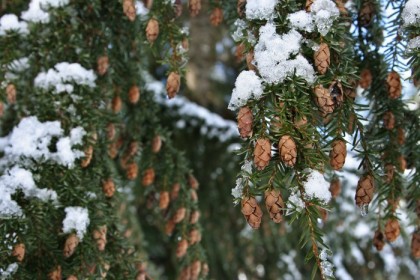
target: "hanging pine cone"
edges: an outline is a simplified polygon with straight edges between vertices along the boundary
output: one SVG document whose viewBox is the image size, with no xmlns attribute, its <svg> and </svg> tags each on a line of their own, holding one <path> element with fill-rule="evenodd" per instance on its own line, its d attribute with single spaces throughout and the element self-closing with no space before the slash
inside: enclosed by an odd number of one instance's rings
<svg viewBox="0 0 420 280">
<path fill-rule="evenodd" d="M 343 140 L 339 139 L 332 141 L 332 150 L 331 150 L 329 155 L 330 159 L 330 164 L 333 170 L 341 170 L 344 165 L 347 153 L 346 146 L 346 142 Z"/>
<path fill-rule="evenodd" d="M 146 27 L 146 37 L 149 43 L 151 43 L 151 44 L 155 42 L 159 34 L 159 24 L 157 20 L 153 18 L 151 18 L 148 22 L 147 26 Z"/>
<path fill-rule="evenodd" d="M 102 190 L 105 196 L 109 198 L 113 197 L 113 196 L 115 192 L 115 185 L 112 179 L 113 178 L 110 178 L 108 179 L 102 183 Z"/>
<path fill-rule="evenodd" d="M 191 279 L 198 279 L 199 276 L 201 271 L 201 262 L 199 260 L 195 260 L 190 266 L 190 269 Z"/>
<path fill-rule="evenodd" d="M 155 179 L 155 172 L 153 167 L 146 169 L 144 172 L 142 180 L 142 185 L 146 187 L 149 186 L 154 183 Z"/>
<path fill-rule="evenodd" d="M 190 13 L 190 15 L 194 17 L 198 15 L 201 9 L 201 0 L 189 0 L 188 4 Z"/>
<path fill-rule="evenodd" d="M 245 45 L 242 43 L 241 43 L 237 45 L 236 48 L 235 52 L 236 62 L 239 63 L 244 59 Z"/>
<path fill-rule="evenodd" d="M 159 201 L 159 207 L 161 210 L 165 210 L 169 206 L 170 200 L 170 196 L 168 191 L 162 191 L 160 192 Z"/>
<path fill-rule="evenodd" d="M 308 122 L 307 118 L 305 117 L 307 116 L 302 116 L 300 117 L 296 117 L 294 121 L 294 125 L 298 128 L 299 128 L 307 124 Z"/>
<path fill-rule="evenodd" d="M 139 101 L 140 95 L 140 90 L 138 86 L 132 85 L 134 86 L 130 87 L 128 95 L 128 99 L 131 104 L 135 104 Z"/>
<path fill-rule="evenodd" d="M 93 231 L 93 238 L 96 242 L 97 247 L 100 252 L 104 251 L 107 243 L 107 227 L 108 226 L 104 225 L 99 227 Z"/>
<path fill-rule="evenodd" d="M 174 221 L 171 219 L 169 219 L 166 224 L 165 227 L 165 232 L 168 236 L 172 235 L 174 229 L 176 225 Z"/>
<path fill-rule="evenodd" d="M 111 141 L 115 138 L 116 134 L 116 129 L 114 124 L 113 123 L 109 123 L 107 126 L 106 130 L 107 140 Z"/>
<path fill-rule="evenodd" d="M 394 71 L 393 71 L 389 73 L 386 80 L 388 89 L 388 95 L 390 99 L 396 99 L 400 97 L 401 95 L 402 90 L 402 86 L 400 77 L 398 73 Z"/>
<path fill-rule="evenodd" d="M 419 259 L 420 257 L 420 232 L 414 232 L 412 236 L 411 247 L 411 253 L 414 258 Z"/>
<path fill-rule="evenodd" d="M 178 276 L 177 280 L 191 280 L 191 277 L 190 266 L 185 266 L 181 271 Z"/>
<path fill-rule="evenodd" d="M 257 169 L 259 170 L 263 170 L 269 163 L 271 156 L 271 145 L 270 141 L 266 138 L 261 138 L 257 140 L 254 150 L 254 163 Z"/>
<path fill-rule="evenodd" d="M 213 26 L 218 26 L 223 20 L 223 12 L 221 8 L 217 7 L 218 8 L 214 8 L 210 16 L 210 21 Z"/>
<path fill-rule="evenodd" d="M 90 163 L 92 159 L 93 153 L 93 146 L 90 145 L 86 147 L 84 151 L 85 156 L 81 162 L 81 167 L 86 168 Z"/>
<path fill-rule="evenodd" d="M 398 220 L 394 218 L 392 218 L 388 220 L 385 226 L 385 235 L 387 240 L 391 242 L 395 241 L 398 237 L 400 234 L 400 226 Z"/>
<path fill-rule="evenodd" d="M 387 163 L 385 166 L 385 171 L 386 183 L 390 183 L 392 180 L 394 176 L 394 167 L 391 163 Z"/>
<path fill-rule="evenodd" d="M 399 145 L 403 145 L 405 142 L 405 133 L 404 131 L 400 126 L 397 130 L 397 141 Z"/>
<path fill-rule="evenodd" d="M 368 89 L 370 87 L 373 78 L 370 70 L 366 68 L 367 69 L 362 70 L 360 76 L 359 85 L 364 89 Z"/>
<path fill-rule="evenodd" d="M 288 135 L 285 135 L 281 137 L 281 138 L 278 145 L 280 153 L 281 158 L 282 160 L 287 166 L 292 167 L 295 165 L 297 156 L 297 148 L 295 143 L 292 137 Z"/>
<path fill-rule="evenodd" d="M 189 174 L 188 178 L 188 182 L 191 188 L 195 190 L 198 190 L 199 186 L 199 183 L 195 176 L 193 174 Z"/>
<path fill-rule="evenodd" d="M 194 210 L 191 214 L 190 219 L 190 224 L 196 224 L 198 221 L 200 216 L 200 212 L 198 210 Z"/>
<path fill-rule="evenodd" d="M 198 200 L 198 195 L 196 191 L 192 189 L 190 190 L 191 200 L 193 202 L 197 202 Z"/>
<path fill-rule="evenodd" d="M 122 100 L 121 98 L 117 93 L 113 98 L 111 103 L 112 111 L 117 114 L 118 113 L 121 111 L 122 107 Z"/>
<path fill-rule="evenodd" d="M 186 215 L 186 208 L 184 207 L 180 207 L 180 209 L 179 207 L 173 217 L 173 220 L 175 224 L 180 223 L 183 219 L 184 221 L 184 219 Z"/>
<path fill-rule="evenodd" d="M 250 50 L 247 54 L 246 56 L 246 60 L 247 66 L 249 70 L 257 72 L 257 67 L 253 64 L 254 60 L 254 51 Z"/>
<path fill-rule="evenodd" d="M 103 55 L 105 56 L 99 56 L 97 59 L 97 71 L 100 76 L 104 76 L 107 71 L 109 67 L 109 59 L 107 55 Z"/>
<path fill-rule="evenodd" d="M 16 98 L 17 92 L 16 88 L 14 84 L 8 84 L 6 88 L 6 98 L 8 103 L 10 104 L 14 104 L 16 102 Z"/>
<path fill-rule="evenodd" d="M 375 232 L 373 240 L 373 244 L 379 252 L 380 251 L 383 249 L 383 248 L 385 244 L 385 237 L 381 230 L 379 229 L 378 228 Z"/>
<path fill-rule="evenodd" d="M 406 160 L 403 155 L 400 155 L 397 159 L 398 164 L 397 166 L 398 170 L 402 173 L 404 173 L 407 167 L 407 163 Z"/>
<path fill-rule="evenodd" d="M 62 270 L 61 266 L 56 266 L 48 275 L 49 280 L 61 280 L 62 278 Z"/>
<path fill-rule="evenodd" d="M 245 12 L 246 2 L 246 0 L 238 0 L 237 3 L 237 12 L 240 18 L 244 16 Z"/>
<path fill-rule="evenodd" d="M 247 198 L 243 198 L 241 203 L 242 207 L 241 211 L 244 215 L 248 223 L 253 229 L 257 229 L 259 228 L 261 223 L 262 213 L 261 209 L 257 203 L 256 199 L 253 197 L 249 197 Z"/>
<path fill-rule="evenodd" d="M 22 262 L 25 256 L 26 248 L 25 250 L 25 245 L 22 243 L 18 243 L 13 247 L 12 256 L 15 257 L 18 262 Z"/>
<path fill-rule="evenodd" d="M 178 242 L 177 248 L 176 251 L 176 255 L 178 258 L 182 258 L 186 253 L 188 248 L 188 241 L 186 239 L 182 239 L 182 240 Z"/>
<path fill-rule="evenodd" d="M 126 165 L 126 176 L 128 180 L 135 180 L 137 178 L 138 174 L 138 164 L 133 162 Z"/>
<path fill-rule="evenodd" d="M 331 113 L 334 111 L 335 105 L 334 107 L 334 102 L 330 94 L 328 89 L 325 89 L 322 85 L 318 85 L 314 88 L 315 100 L 317 105 L 321 111 L 324 116 L 327 114 Z"/>
<path fill-rule="evenodd" d="M 376 12 L 375 4 L 370 0 L 365 0 L 364 2 L 363 0 L 362 8 L 360 9 L 358 21 L 359 21 L 360 25 L 365 27 L 369 25 L 371 22 Z"/>
<path fill-rule="evenodd" d="M 162 145 L 162 140 L 160 136 L 158 135 L 157 135 L 153 138 L 152 143 L 152 152 L 156 154 L 157 152 L 158 154 L 161 149 Z"/>
<path fill-rule="evenodd" d="M 77 246 L 78 246 L 80 240 L 79 239 L 76 234 L 73 233 L 68 236 L 65 242 L 64 248 L 63 250 L 63 254 L 65 258 L 72 256 L 75 251 Z"/>
<path fill-rule="evenodd" d="M 108 149 L 108 154 L 111 159 L 115 159 L 118 154 L 119 149 L 118 146 L 117 142 L 112 142 L 114 143 L 109 144 Z"/>
<path fill-rule="evenodd" d="M 124 13 L 130 21 L 134 21 L 136 17 L 136 10 L 135 5 L 133 0 L 124 0 L 123 5 L 123 11 Z"/>
<path fill-rule="evenodd" d="M 189 245 L 193 245 L 200 242 L 202 238 L 202 236 L 199 230 L 195 228 L 189 232 L 189 241 L 190 239 Z"/>
<path fill-rule="evenodd" d="M 391 130 L 394 129 L 395 125 L 395 118 L 394 114 L 390 111 L 386 111 L 383 117 L 384 126 L 387 130 Z"/>
<path fill-rule="evenodd" d="M 330 51 L 328 45 L 325 43 L 321 43 L 318 50 L 314 53 L 314 56 L 315 66 L 318 72 L 322 75 L 326 73 L 329 67 L 330 63 Z"/>
<path fill-rule="evenodd" d="M 240 109 L 238 113 L 237 119 L 238 123 L 238 129 L 241 137 L 245 139 L 252 136 L 252 132 L 253 116 L 251 109 L 249 107 L 245 106 Z"/>
<path fill-rule="evenodd" d="M 317 209 L 320 215 L 320 217 L 324 223 L 327 221 L 328 217 L 328 211 L 325 209 L 319 206 L 317 206 Z"/>
<path fill-rule="evenodd" d="M 278 190 L 266 190 L 265 193 L 265 203 L 267 210 L 270 214 L 270 218 L 276 223 L 280 223 L 282 220 L 282 213 L 284 208 L 285 208 L 283 200 L 281 194 Z"/>
<path fill-rule="evenodd" d="M 311 10 L 311 7 L 314 1 L 315 0 L 306 0 L 305 6 L 305 10 L 308 12 L 312 11 Z"/>
<path fill-rule="evenodd" d="M 336 177 L 334 177 L 331 182 L 330 184 L 330 188 L 329 189 L 333 198 L 334 198 L 338 197 L 341 192 L 341 184 L 340 180 Z"/>
<path fill-rule="evenodd" d="M 339 107 L 343 103 L 344 93 L 342 85 L 340 81 L 334 80 L 329 87 L 329 92 L 332 99 L 334 103 L 335 107 Z"/>
<path fill-rule="evenodd" d="M 179 183 L 174 183 L 176 184 L 173 184 L 171 191 L 171 193 L 170 197 L 172 201 L 177 199 L 179 192 L 181 187 Z"/>
<path fill-rule="evenodd" d="M 178 92 L 179 92 L 181 83 L 179 74 L 174 72 L 171 72 L 168 77 L 166 85 L 166 88 L 167 94 L 169 98 L 170 99 L 174 98 Z"/>
<path fill-rule="evenodd" d="M 356 193 L 355 197 L 356 205 L 360 207 L 367 205 L 371 202 L 375 190 L 374 181 L 372 175 L 367 174 L 363 176 L 362 176 L 358 182 Z"/>
</svg>

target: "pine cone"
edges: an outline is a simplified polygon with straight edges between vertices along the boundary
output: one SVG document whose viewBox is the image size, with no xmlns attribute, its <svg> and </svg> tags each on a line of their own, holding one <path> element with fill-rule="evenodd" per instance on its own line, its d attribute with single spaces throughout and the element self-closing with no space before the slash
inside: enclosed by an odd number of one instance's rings
<svg viewBox="0 0 420 280">
<path fill-rule="evenodd" d="M 82 168 L 86 168 L 90 163 L 93 155 L 93 146 L 90 145 L 86 147 L 84 151 L 85 155 L 84 159 L 81 162 L 81 166 Z"/>
<path fill-rule="evenodd" d="M 128 163 L 126 167 L 126 176 L 128 180 L 135 180 L 137 178 L 138 174 L 138 165 L 135 163 Z"/>
<path fill-rule="evenodd" d="M 420 232 L 414 232 L 412 236 L 411 249 L 411 253 L 414 258 L 419 259 L 420 257 Z"/>
<path fill-rule="evenodd" d="M 332 142 L 332 150 L 331 150 L 329 155 L 330 159 L 330 164 L 333 170 L 341 170 L 344 165 L 347 153 L 345 140 L 337 139 Z"/>
<path fill-rule="evenodd" d="M 344 93 L 342 85 L 340 81 L 336 80 L 334 81 L 333 81 L 329 87 L 329 92 L 332 99 L 335 107 L 341 106 L 342 102 L 343 104 Z"/>
<path fill-rule="evenodd" d="M 322 75 L 326 73 L 329 67 L 330 63 L 330 51 L 328 45 L 325 43 L 321 43 L 318 50 L 314 53 L 314 59 L 317 70 Z"/>
<path fill-rule="evenodd" d="M 214 8 L 210 16 L 210 21 L 213 26 L 218 26 L 223 20 L 223 12 L 221 8 L 217 7 L 218 8 Z"/>
<path fill-rule="evenodd" d="M 356 193 L 355 197 L 356 205 L 360 207 L 366 205 L 368 205 L 371 201 L 373 197 L 374 191 L 375 191 L 374 180 L 372 176 L 368 174 L 367 174 L 360 178 L 360 179 L 357 186 Z"/>
<path fill-rule="evenodd" d="M 203 277 L 206 277 L 208 275 L 209 271 L 209 267 L 207 263 L 203 263 L 202 266 L 202 273 Z"/>
<path fill-rule="evenodd" d="M 183 11 L 183 8 L 181 0 L 175 0 L 175 3 L 173 4 L 174 14 L 175 12 L 175 17 L 177 18 L 181 16 Z"/>
<path fill-rule="evenodd" d="M 189 7 L 190 15 L 194 17 L 198 15 L 201 9 L 201 0 L 189 0 Z"/>
<path fill-rule="evenodd" d="M 295 118 L 294 123 L 294 125 L 298 128 L 299 128 L 307 124 L 308 122 L 307 118 L 306 116 L 302 116 L 298 118 Z"/>
<path fill-rule="evenodd" d="M 328 89 L 325 89 L 322 85 L 318 85 L 314 88 L 315 100 L 317 105 L 321 111 L 324 116 L 327 114 L 332 113 L 334 110 L 334 102 L 330 94 Z"/>
<path fill-rule="evenodd" d="M 338 197 L 341 192 L 341 184 L 340 180 L 336 177 L 334 177 L 331 182 L 330 184 L 330 188 L 329 189 L 333 198 L 334 198 Z"/>
<path fill-rule="evenodd" d="M 269 140 L 265 138 L 261 138 L 257 140 L 254 150 L 254 163 L 257 169 L 259 170 L 263 170 L 269 163 L 271 156 L 271 144 Z"/>
<path fill-rule="evenodd" d="M 314 1 L 315 0 L 306 0 L 305 6 L 305 10 L 308 12 L 312 11 L 311 10 L 311 7 Z"/>
<path fill-rule="evenodd" d="M 117 142 L 112 142 L 114 143 L 109 144 L 108 149 L 108 154 L 111 159 L 115 159 L 115 158 L 118 154 L 119 149 L 118 146 Z"/>
<path fill-rule="evenodd" d="M 327 221 L 328 217 L 328 211 L 325 209 L 319 206 L 317 206 L 317 209 L 323 222 L 325 223 Z"/>
<path fill-rule="evenodd" d="M 61 280 L 62 278 L 62 270 L 61 266 L 56 266 L 48 275 L 49 280 Z"/>
<path fill-rule="evenodd" d="M 133 1 L 134 0 L 124 0 L 123 5 L 123 11 L 126 16 L 127 16 L 130 21 L 134 21 L 136 17 L 136 10 L 135 5 Z"/>
<path fill-rule="evenodd" d="M 3 117 L 4 113 L 4 103 L 0 101 L 0 117 Z"/>
<path fill-rule="evenodd" d="M 247 66 L 249 70 L 257 72 L 257 67 L 253 64 L 254 58 L 254 50 L 253 52 L 252 50 L 248 52 L 246 56 L 246 60 Z"/>
<path fill-rule="evenodd" d="M 25 245 L 22 243 L 18 243 L 13 247 L 12 256 L 15 257 L 18 262 L 22 262 L 25 256 L 26 248 L 25 250 Z"/>
<path fill-rule="evenodd" d="M 397 130 L 397 141 L 399 145 L 403 145 L 405 142 L 405 133 L 404 131 L 400 126 Z"/>
<path fill-rule="evenodd" d="M 182 240 L 178 242 L 177 248 L 176 251 L 176 255 L 178 258 L 182 258 L 186 253 L 188 248 L 188 244 L 187 240 L 183 239 Z"/>
<path fill-rule="evenodd" d="M 176 184 L 173 184 L 171 192 L 171 199 L 172 201 L 177 199 L 179 192 L 181 187 L 179 183 L 174 183 Z"/>
<path fill-rule="evenodd" d="M 112 140 L 115 138 L 116 134 L 116 129 L 114 124 L 113 123 L 109 123 L 107 126 L 106 130 L 107 140 L 113 141 Z"/>
<path fill-rule="evenodd" d="M 101 252 L 105 250 L 105 247 L 107 243 L 107 227 L 108 226 L 104 225 L 99 227 L 93 231 L 93 238 L 96 242 L 97 247 L 100 252 L 101 250 Z"/>
<path fill-rule="evenodd" d="M 103 192 L 105 196 L 109 198 L 113 197 L 113 196 L 115 192 L 115 185 L 112 179 L 113 178 L 110 178 L 103 182 L 102 187 Z"/>
<path fill-rule="evenodd" d="M 157 135 L 153 138 L 152 143 L 152 152 L 156 154 L 157 152 L 158 154 L 161 149 L 162 145 L 162 140 L 160 136 L 158 135 Z"/>
<path fill-rule="evenodd" d="M 149 168 L 147 169 L 146 169 L 143 175 L 142 181 L 142 185 L 146 187 L 149 186 L 154 183 L 155 179 L 155 173 L 154 168 Z"/>
<path fill-rule="evenodd" d="M 369 0 L 365 0 L 363 3 L 359 13 L 359 21 L 360 25 L 365 27 L 369 25 L 371 22 L 376 12 L 375 5 L 374 3 Z"/>
<path fill-rule="evenodd" d="M 335 1 L 338 9 L 339 9 L 341 15 L 342 14 L 343 16 L 347 16 L 348 14 L 348 12 L 345 6 L 345 2 L 344 4 L 343 0 L 337 0 Z"/>
<path fill-rule="evenodd" d="M 200 212 L 197 210 L 196 210 L 192 212 L 190 218 L 190 224 L 196 224 L 198 221 L 200 216 Z"/>
<path fill-rule="evenodd" d="M 180 207 L 180 209 L 179 207 L 173 217 L 173 220 L 175 224 L 180 223 L 183 219 L 184 221 L 184 219 L 186 215 L 186 208 L 184 207 Z"/>
<path fill-rule="evenodd" d="M 97 59 L 97 71 L 100 76 L 104 76 L 107 71 L 109 67 L 109 60 L 108 56 L 104 55 L 105 56 L 99 56 Z"/>
<path fill-rule="evenodd" d="M 191 279 L 198 279 L 199 276 L 201 271 L 201 262 L 199 260 L 195 260 L 190 266 L 190 269 Z"/>
<path fill-rule="evenodd" d="M 237 3 L 237 12 L 240 18 L 244 16 L 245 12 L 246 2 L 246 0 L 238 0 Z"/>
<path fill-rule="evenodd" d="M 67 258 L 71 256 L 72 256 L 75 251 L 77 246 L 78 246 L 80 240 L 79 239 L 75 233 L 71 234 L 67 237 L 64 247 L 63 252 L 64 257 Z"/>
<path fill-rule="evenodd" d="M 377 229 L 375 232 L 373 240 L 373 244 L 379 252 L 380 251 L 383 249 L 383 248 L 385 244 L 385 237 L 381 230 Z"/>
<path fill-rule="evenodd" d="M 169 98 L 170 99 L 174 98 L 178 92 L 179 92 L 181 83 L 180 80 L 180 76 L 178 73 L 172 72 L 171 72 L 168 77 L 166 85 L 166 88 L 167 94 Z"/>
<path fill-rule="evenodd" d="M 398 164 L 397 166 L 398 170 L 402 173 L 404 173 L 407 167 L 407 163 L 403 155 L 400 155 L 397 159 Z"/>
<path fill-rule="evenodd" d="M 174 229 L 176 225 L 174 221 L 171 219 L 169 219 L 166 224 L 165 227 L 165 232 L 168 236 L 172 235 Z"/>
<path fill-rule="evenodd" d="M 265 203 L 267 210 L 270 214 L 270 218 L 276 223 L 280 223 L 282 220 L 282 212 L 285 207 L 284 204 L 281 194 L 278 190 L 266 190 L 265 193 Z"/>
<path fill-rule="evenodd" d="M 292 137 L 288 135 L 285 135 L 281 137 L 281 138 L 278 145 L 280 153 L 281 158 L 282 160 L 287 166 L 292 167 L 295 165 L 297 156 L 297 148 L 295 143 Z"/>
<path fill-rule="evenodd" d="M 354 125 L 356 121 L 356 116 L 352 111 L 349 116 L 349 120 L 347 128 L 347 132 L 350 134 L 352 134 L 354 130 Z"/>
<path fill-rule="evenodd" d="M 189 241 L 190 239 L 189 245 L 193 245 L 200 242 L 202 238 L 201 234 L 199 230 L 194 228 L 195 229 L 192 229 L 189 233 Z"/>
<path fill-rule="evenodd" d="M 395 118 L 394 114 L 390 111 L 386 111 L 383 117 L 384 126 L 387 130 L 391 130 L 394 129 L 395 125 Z"/>
<path fill-rule="evenodd" d="M 370 87 L 373 78 L 370 70 L 366 68 L 367 69 L 362 70 L 361 74 L 360 72 L 360 76 L 359 85 L 364 89 L 368 89 Z"/>
<path fill-rule="evenodd" d="M 388 74 L 386 82 L 387 82 L 388 90 L 388 95 L 390 99 L 396 99 L 400 97 L 401 95 L 402 90 L 402 86 L 399 74 L 397 72 L 393 71 Z"/>
<path fill-rule="evenodd" d="M 386 178 L 386 183 L 390 183 L 392 180 L 394 176 L 394 167 L 391 163 L 387 163 L 385 166 Z"/>
<path fill-rule="evenodd" d="M 140 95 L 140 90 L 138 86 L 132 85 L 134 86 L 130 87 L 128 95 L 128 99 L 131 104 L 135 104 L 139 101 Z"/>
<path fill-rule="evenodd" d="M 13 104 L 16 103 L 16 98 L 17 92 L 16 88 L 14 84 L 8 84 L 6 88 L 6 95 L 7 101 L 9 104 Z"/>
<path fill-rule="evenodd" d="M 119 113 L 121 111 L 122 107 L 122 100 L 121 98 L 117 93 L 112 100 L 111 107 L 112 107 L 112 111 L 115 113 Z"/>
<path fill-rule="evenodd" d="M 165 210 L 169 206 L 170 200 L 170 196 L 168 191 L 162 191 L 160 192 L 159 201 L 159 207 L 161 210 Z"/>
<path fill-rule="evenodd" d="M 247 198 L 243 198 L 242 201 L 242 207 L 241 211 L 244 215 L 248 223 L 253 229 L 257 229 L 259 228 L 261 223 L 262 213 L 261 209 L 257 203 L 256 199 L 254 197 L 251 197 Z"/>
<path fill-rule="evenodd" d="M 244 59 L 245 45 L 242 43 L 241 43 L 237 45 L 236 48 L 235 52 L 236 62 L 239 63 Z"/>
<path fill-rule="evenodd" d="M 151 43 L 151 44 L 155 42 L 159 34 L 159 24 L 157 20 L 153 18 L 151 18 L 148 22 L 147 26 L 146 27 L 146 37 L 149 43 Z"/>
<path fill-rule="evenodd" d="M 387 240 L 391 242 L 395 241 L 398 237 L 400 234 L 400 226 L 398 220 L 394 218 L 388 220 L 385 226 L 385 235 Z"/>
<path fill-rule="evenodd" d="M 240 109 L 238 113 L 237 119 L 238 123 L 238 129 L 241 137 L 245 139 L 252 136 L 252 132 L 253 116 L 251 109 L 249 107 L 245 106 Z"/>
<path fill-rule="evenodd" d="M 197 202 L 198 200 L 198 196 L 197 192 L 193 189 L 190 190 L 191 197 L 191 201 L 193 202 Z"/>
<path fill-rule="evenodd" d="M 199 186 L 199 182 L 198 181 L 193 174 L 189 174 L 188 178 L 188 182 L 191 188 L 195 190 L 198 190 Z"/>
<path fill-rule="evenodd" d="M 179 274 L 177 279 L 180 280 L 191 280 L 190 266 L 185 266 L 181 271 Z"/>
</svg>

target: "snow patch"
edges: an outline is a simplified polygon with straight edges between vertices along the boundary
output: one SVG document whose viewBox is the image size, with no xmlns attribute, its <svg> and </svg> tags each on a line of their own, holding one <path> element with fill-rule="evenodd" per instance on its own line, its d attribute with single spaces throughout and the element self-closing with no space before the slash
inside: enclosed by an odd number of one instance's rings
<svg viewBox="0 0 420 280">
<path fill-rule="evenodd" d="M 66 233 L 70 233 L 74 231 L 76 231 L 76 233 L 80 240 L 82 240 L 87 230 L 87 228 L 90 222 L 88 211 L 86 208 L 75 206 L 77 207 L 67 207 L 65 208 L 66 216 L 64 220 L 63 221 L 63 232 Z"/>
<path fill-rule="evenodd" d="M 248 0 L 246 4 L 245 14 L 246 12 L 246 18 L 251 20 L 256 19 L 262 20 L 265 19 L 269 19 L 273 16 L 275 9 L 276 5 L 278 4 L 278 0 Z"/>
<path fill-rule="evenodd" d="M 19 20 L 17 16 L 13 14 L 4 14 L 0 19 L 0 36 L 5 36 L 7 32 L 12 32 L 14 31 L 22 35 L 28 34 L 29 32 L 28 33 L 27 23 L 20 21 Z"/>
<path fill-rule="evenodd" d="M 420 1 L 418 0 L 408 0 L 401 14 L 404 26 L 415 25 L 419 25 L 420 23 Z"/>
<path fill-rule="evenodd" d="M 317 199 L 326 204 L 331 200 L 331 193 L 329 190 L 330 185 L 325 179 L 323 175 L 319 172 L 313 169 L 307 178 L 307 180 L 304 184 L 305 192 L 308 199 Z"/>
<path fill-rule="evenodd" d="M 263 92 L 262 82 L 260 78 L 256 75 L 254 71 L 249 71 L 243 70 L 239 75 L 235 83 L 235 88 L 233 89 L 231 99 L 227 109 L 234 110 L 238 109 L 246 104 L 248 100 L 252 98 L 256 100 L 260 99 Z"/>
</svg>

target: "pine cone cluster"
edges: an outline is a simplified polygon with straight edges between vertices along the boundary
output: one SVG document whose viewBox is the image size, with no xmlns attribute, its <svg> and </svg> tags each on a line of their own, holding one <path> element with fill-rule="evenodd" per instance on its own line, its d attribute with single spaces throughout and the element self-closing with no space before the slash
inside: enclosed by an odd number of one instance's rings
<svg viewBox="0 0 420 280">
<path fill-rule="evenodd" d="M 102 183 L 102 190 L 105 196 L 109 198 L 113 197 L 116 187 L 115 189 L 115 184 L 112 179 L 113 178 L 110 178 L 108 179 Z"/>
<path fill-rule="evenodd" d="M 167 94 L 169 98 L 170 99 L 174 98 L 178 92 L 179 92 L 181 83 L 179 74 L 175 72 L 171 72 L 168 77 L 166 85 L 166 88 Z"/>
<path fill-rule="evenodd" d="M 252 136 L 253 115 L 251 110 L 249 107 L 245 106 L 240 109 L 237 116 L 238 128 L 240 135 L 244 139 Z"/>
<path fill-rule="evenodd" d="M 398 220 L 394 218 L 392 218 L 388 220 L 385 226 L 385 235 L 387 240 L 391 242 L 395 241 L 398 237 L 400 234 L 400 226 Z"/>
<path fill-rule="evenodd" d="M 105 75 L 109 67 L 109 59 L 107 55 L 103 55 L 105 56 L 99 56 L 97 59 L 97 71 L 100 76 L 101 76 Z"/>
<path fill-rule="evenodd" d="M 259 140 L 258 138 L 254 149 L 254 163 L 257 169 L 258 170 L 262 170 L 268 165 L 271 158 L 271 145 L 270 141 L 266 138 L 260 138 Z"/>
<path fill-rule="evenodd" d="M 65 243 L 64 247 L 63 252 L 64 257 L 67 258 L 73 255 L 78 245 L 80 240 L 76 234 L 73 233 L 69 235 L 66 240 Z"/>
<path fill-rule="evenodd" d="M 330 188 L 329 189 L 333 198 L 334 198 L 338 197 L 341 192 L 341 184 L 340 180 L 336 177 L 334 177 L 331 182 L 330 184 Z"/>
<path fill-rule="evenodd" d="M 384 126 L 387 130 L 391 130 L 395 128 L 395 118 L 394 114 L 390 111 L 388 111 L 384 113 L 383 120 Z"/>
<path fill-rule="evenodd" d="M 262 211 L 254 197 L 247 197 L 242 199 L 242 204 L 241 202 L 242 207 L 241 211 L 245 217 L 248 223 L 253 229 L 257 229 L 260 227 L 262 215 Z"/>
<path fill-rule="evenodd" d="M 372 83 L 373 77 L 370 70 L 366 68 L 367 69 L 362 70 L 360 74 L 360 78 L 359 83 L 360 87 L 361 87 L 364 89 L 368 89 Z"/>
<path fill-rule="evenodd" d="M 402 86 L 400 77 L 398 73 L 394 71 L 393 71 L 388 74 L 386 81 L 388 89 L 388 95 L 390 99 L 396 99 L 400 97 L 401 95 L 402 90 Z"/>
<path fill-rule="evenodd" d="M 341 170 L 344 165 L 347 153 L 346 146 L 346 142 L 343 140 L 339 139 L 332 141 L 332 150 L 331 150 L 329 155 L 330 159 L 330 164 L 333 170 Z"/>
<path fill-rule="evenodd" d="M 25 256 L 26 248 L 25 250 L 25 245 L 22 243 L 18 243 L 13 247 L 12 256 L 15 257 L 18 262 L 22 262 Z"/>
<path fill-rule="evenodd" d="M 146 37 L 149 43 L 151 43 L 151 44 L 155 42 L 159 34 L 159 23 L 156 19 L 152 18 L 148 21 L 146 28 Z"/>
<path fill-rule="evenodd" d="M 223 10 L 221 8 L 217 7 L 218 8 L 214 8 L 210 16 L 210 21 L 213 26 L 217 26 L 220 25 L 223 20 Z"/>
<path fill-rule="evenodd" d="M 325 43 L 321 43 L 318 50 L 314 53 L 314 56 L 315 66 L 318 72 L 322 75 L 326 73 L 329 67 L 330 63 L 330 51 L 328 45 Z"/>
<path fill-rule="evenodd" d="M 419 259 L 420 257 L 420 232 L 414 232 L 412 236 L 411 249 L 412 256 L 417 259 Z"/>
<path fill-rule="evenodd" d="M 201 0 L 189 0 L 188 4 L 190 13 L 190 15 L 194 17 L 198 15 L 201 9 Z"/>
<path fill-rule="evenodd" d="M 140 95 L 140 90 L 138 86 L 134 85 L 131 87 L 130 87 L 128 95 L 128 99 L 131 104 L 135 104 L 139 101 Z"/>
<path fill-rule="evenodd" d="M 154 168 L 150 167 L 144 171 L 142 181 L 142 185 L 146 187 L 149 186 L 154 183 L 155 179 L 155 173 Z"/>
<path fill-rule="evenodd" d="M 104 225 L 99 227 L 93 231 L 93 238 L 96 242 L 97 247 L 99 251 L 104 251 L 107 243 L 107 227 L 108 226 Z"/>
<path fill-rule="evenodd" d="M 315 100 L 317 104 L 317 105 L 321 111 L 324 116 L 328 114 L 333 112 L 335 107 L 334 102 L 330 94 L 328 89 L 324 88 L 322 85 L 318 85 L 314 88 Z"/>
<path fill-rule="evenodd" d="M 372 200 L 375 189 L 374 184 L 374 179 L 372 175 L 368 174 L 366 174 L 360 178 L 357 186 L 356 193 L 355 197 L 356 205 L 360 207 L 366 205 L 368 205 L 371 201 Z"/>
<path fill-rule="evenodd" d="M 134 21 L 136 18 L 136 11 L 135 4 L 133 0 L 124 0 L 123 3 L 123 11 L 124 13 L 130 21 Z"/>
<path fill-rule="evenodd" d="M 274 190 L 266 190 L 265 193 L 265 203 L 267 210 L 269 213 L 271 219 L 276 223 L 280 223 L 282 220 L 282 212 L 285 207 L 280 191 L 276 190 L 272 189 Z"/>
<path fill-rule="evenodd" d="M 385 237 L 381 230 L 379 229 L 378 228 L 375 232 L 373 240 L 373 244 L 379 252 L 380 251 L 383 249 L 383 248 L 385 244 Z"/>
<path fill-rule="evenodd" d="M 288 135 L 285 135 L 280 138 L 278 146 L 280 154 L 282 160 L 287 166 L 292 167 L 296 164 L 297 154 L 297 148 L 295 143 L 292 137 Z"/>
</svg>

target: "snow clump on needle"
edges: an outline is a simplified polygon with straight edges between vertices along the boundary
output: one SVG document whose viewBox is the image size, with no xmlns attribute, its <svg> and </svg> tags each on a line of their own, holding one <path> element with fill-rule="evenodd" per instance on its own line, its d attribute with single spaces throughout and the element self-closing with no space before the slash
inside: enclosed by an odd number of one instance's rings
<svg viewBox="0 0 420 280">
<path fill-rule="evenodd" d="M 246 105 L 247 101 L 252 98 L 256 100 L 260 99 L 263 92 L 263 88 L 261 79 L 256 75 L 254 71 L 242 71 L 237 78 L 235 83 L 235 87 L 232 92 L 232 96 L 228 108 L 233 111 L 245 105 Z"/>
<path fill-rule="evenodd" d="M 82 240 L 87 230 L 87 228 L 90 222 L 88 211 L 86 208 L 80 207 L 66 207 L 65 209 L 66 215 L 65 219 L 63 221 L 63 232 L 66 233 L 70 233 L 74 231 L 76 231 L 77 235 L 78 236 L 80 240 Z"/>
<path fill-rule="evenodd" d="M 255 19 L 259 19 L 261 20 L 265 19 L 269 19 L 273 16 L 275 9 L 276 5 L 278 4 L 278 0 L 248 0 L 246 4 L 245 12 L 246 14 L 246 18 L 251 20 Z"/>
</svg>

